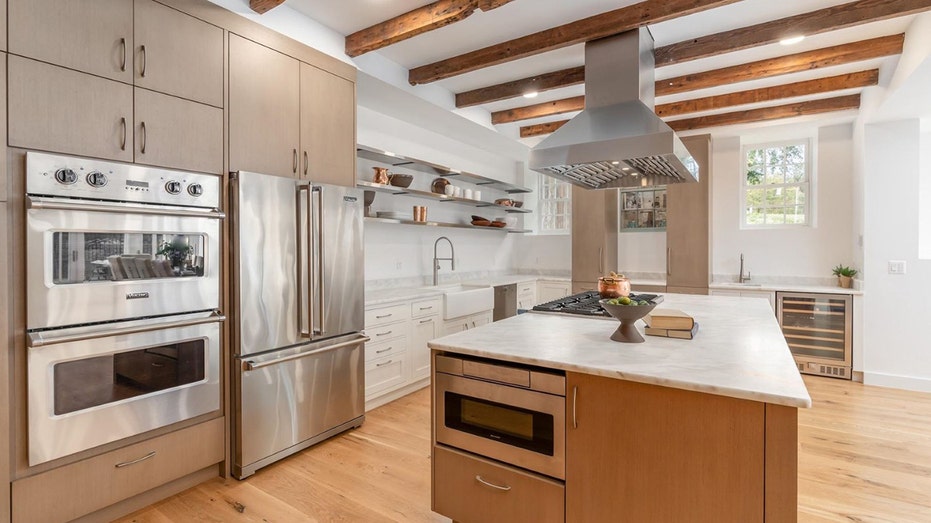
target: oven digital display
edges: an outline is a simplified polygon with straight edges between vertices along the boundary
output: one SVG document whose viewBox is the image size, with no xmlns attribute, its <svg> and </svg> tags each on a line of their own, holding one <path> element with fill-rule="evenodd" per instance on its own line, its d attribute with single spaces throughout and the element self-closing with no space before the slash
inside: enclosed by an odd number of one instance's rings
<svg viewBox="0 0 931 523">
<path fill-rule="evenodd" d="M 126 180 L 126 186 L 131 187 L 146 188 L 150 187 L 148 182 L 131 180 Z"/>
<path fill-rule="evenodd" d="M 503 433 L 529 441 L 533 439 L 533 414 L 471 399 L 464 398 L 461 403 L 460 418 L 463 423 Z"/>
</svg>

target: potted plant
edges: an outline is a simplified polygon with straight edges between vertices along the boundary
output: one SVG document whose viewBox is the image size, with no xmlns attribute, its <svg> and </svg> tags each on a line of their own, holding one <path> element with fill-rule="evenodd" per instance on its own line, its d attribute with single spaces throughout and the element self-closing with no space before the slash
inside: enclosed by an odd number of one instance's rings
<svg viewBox="0 0 931 523">
<path fill-rule="evenodd" d="M 838 277 L 838 283 L 841 288 L 852 288 L 852 279 L 858 274 L 858 270 L 839 264 L 833 268 L 833 274 Z"/>
</svg>

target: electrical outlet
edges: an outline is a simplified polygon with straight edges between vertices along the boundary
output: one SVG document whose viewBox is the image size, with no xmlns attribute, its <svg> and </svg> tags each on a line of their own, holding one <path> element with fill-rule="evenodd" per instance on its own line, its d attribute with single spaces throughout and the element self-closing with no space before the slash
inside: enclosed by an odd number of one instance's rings
<svg viewBox="0 0 931 523">
<path fill-rule="evenodd" d="M 396 261 L 396 270 L 400 271 L 401 269 L 402 271 L 402 262 L 398 261 L 397 263 Z"/>
<path fill-rule="evenodd" d="M 890 260 L 888 263 L 888 273 L 896 275 L 902 275 L 906 274 L 906 261 L 902 260 Z"/>
</svg>

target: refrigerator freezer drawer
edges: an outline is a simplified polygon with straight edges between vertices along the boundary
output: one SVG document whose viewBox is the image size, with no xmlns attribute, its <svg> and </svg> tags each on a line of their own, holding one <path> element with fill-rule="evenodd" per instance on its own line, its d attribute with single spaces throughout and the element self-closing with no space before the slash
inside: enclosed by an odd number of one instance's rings
<svg viewBox="0 0 931 523">
<path fill-rule="evenodd" d="M 236 444 L 234 475 L 241 478 L 250 475 L 258 468 L 318 441 L 318 436 L 332 433 L 335 428 L 361 424 L 364 408 L 364 341 L 368 339 L 357 334 L 351 337 L 278 351 L 243 359 L 241 374 L 241 402 L 237 420 L 239 438 Z"/>
</svg>

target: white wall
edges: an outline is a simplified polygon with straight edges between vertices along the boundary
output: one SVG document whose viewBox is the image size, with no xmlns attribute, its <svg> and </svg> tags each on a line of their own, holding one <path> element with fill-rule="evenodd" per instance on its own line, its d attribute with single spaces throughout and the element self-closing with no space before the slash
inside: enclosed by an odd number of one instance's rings
<svg viewBox="0 0 931 523">
<path fill-rule="evenodd" d="M 919 214 L 918 218 L 919 236 L 919 258 L 926 260 L 931 260 L 931 118 L 921 119 L 920 128 L 919 147 L 920 151 L 919 164 Z"/>
<path fill-rule="evenodd" d="M 851 239 L 853 235 L 851 174 L 853 167 L 853 137 L 851 124 L 818 128 L 791 126 L 768 129 L 760 133 L 746 134 L 740 137 L 716 137 L 713 142 L 712 217 L 712 272 L 717 277 L 736 279 L 739 269 L 739 254 L 745 255 L 745 270 L 750 270 L 755 281 L 771 279 L 798 279 L 799 283 L 813 283 L 820 278 L 830 279 L 832 267 L 839 263 L 852 264 L 855 260 Z M 785 229 L 740 229 L 740 197 L 742 169 L 742 144 L 758 143 L 810 136 L 815 144 L 815 167 L 813 191 L 813 226 Z"/>
<path fill-rule="evenodd" d="M 516 270 L 532 272 L 537 271 L 554 275 L 562 274 L 568 277 L 571 269 L 571 237 L 568 233 L 559 235 L 522 235 L 517 239 L 514 254 L 514 266 Z"/>
</svg>

